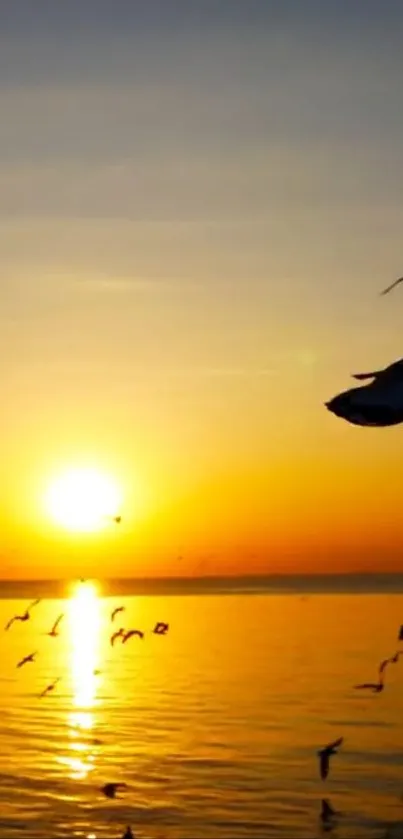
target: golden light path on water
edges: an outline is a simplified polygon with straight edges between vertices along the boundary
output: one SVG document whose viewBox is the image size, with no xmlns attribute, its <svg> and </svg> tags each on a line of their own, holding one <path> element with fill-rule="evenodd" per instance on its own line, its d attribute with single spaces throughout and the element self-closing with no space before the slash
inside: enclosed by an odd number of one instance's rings
<svg viewBox="0 0 403 839">
<path fill-rule="evenodd" d="M 71 771 L 71 776 L 78 779 L 85 778 L 94 767 L 94 758 L 92 751 L 91 731 L 94 725 L 94 708 L 96 704 L 97 677 L 96 673 L 99 661 L 100 631 L 101 627 L 100 601 L 95 585 L 89 582 L 79 583 L 68 604 L 68 611 L 70 634 L 70 662 L 73 691 L 72 698 L 73 709 L 68 714 L 69 735 L 71 739 L 71 750 L 76 754 L 65 759 Z"/>
</svg>

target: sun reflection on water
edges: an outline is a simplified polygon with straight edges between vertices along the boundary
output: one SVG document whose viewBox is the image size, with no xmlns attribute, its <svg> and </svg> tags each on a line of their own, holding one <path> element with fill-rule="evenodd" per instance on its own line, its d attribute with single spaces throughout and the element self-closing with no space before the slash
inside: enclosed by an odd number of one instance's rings
<svg viewBox="0 0 403 839">
<path fill-rule="evenodd" d="M 97 677 L 96 672 L 99 661 L 99 645 L 101 620 L 100 611 L 100 602 L 96 588 L 93 583 L 79 583 L 69 603 L 69 614 L 71 661 L 71 672 L 73 688 L 72 703 L 74 709 L 68 713 L 69 736 L 72 742 L 70 748 L 75 754 L 64 759 L 71 771 L 71 777 L 84 778 L 93 769 L 94 759 L 92 752 L 93 741 L 91 735 L 95 720 L 93 709 L 96 704 Z"/>
</svg>

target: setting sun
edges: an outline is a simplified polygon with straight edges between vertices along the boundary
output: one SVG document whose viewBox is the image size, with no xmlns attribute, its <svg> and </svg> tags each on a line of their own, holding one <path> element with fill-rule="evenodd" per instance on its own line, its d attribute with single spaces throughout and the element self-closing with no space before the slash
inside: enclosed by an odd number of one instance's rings
<svg viewBox="0 0 403 839">
<path fill-rule="evenodd" d="M 46 494 L 46 507 L 49 514 L 56 523 L 71 531 L 82 532 L 98 531 L 119 513 L 121 499 L 119 490 L 112 478 L 96 469 L 82 468 L 68 470 L 51 483 Z"/>
</svg>

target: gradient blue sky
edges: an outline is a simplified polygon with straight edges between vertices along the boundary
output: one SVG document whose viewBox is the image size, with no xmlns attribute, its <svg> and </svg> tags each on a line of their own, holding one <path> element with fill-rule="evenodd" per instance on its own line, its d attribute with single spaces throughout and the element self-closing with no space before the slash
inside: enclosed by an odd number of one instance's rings
<svg viewBox="0 0 403 839">
<path fill-rule="evenodd" d="M 214 555 L 214 569 L 271 570 L 335 567 L 342 553 L 349 567 L 400 563 L 401 536 L 399 496 L 401 429 L 371 432 L 346 426 L 325 411 L 322 401 L 348 385 L 351 371 L 385 365 L 402 354 L 403 295 L 378 299 L 377 291 L 402 273 L 403 69 L 403 4 L 396 2 L 254 2 L 171 1 L 15 2 L 0 6 L 0 342 L 4 406 L 0 450 L 6 473 L 0 493 L 6 573 L 42 572 L 50 561 L 37 558 L 62 549 L 62 538 L 41 519 L 40 488 L 46 476 L 73 462 L 93 461 L 117 474 L 126 494 L 126 530 L 113 547 L 121 572 L 150 569 L 144 557 L 159 555 L 152 568 L 168 570 L 178 549 L 190 556 Z"/>
</svg>

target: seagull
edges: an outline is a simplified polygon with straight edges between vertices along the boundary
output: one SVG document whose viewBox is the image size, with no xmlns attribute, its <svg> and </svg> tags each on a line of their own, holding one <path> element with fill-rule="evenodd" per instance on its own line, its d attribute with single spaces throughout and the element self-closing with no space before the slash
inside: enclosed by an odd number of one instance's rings
<svg viewBox="0 0 403 839">
<path fill-rule="evenodd" d="M 127 630 L 123 636 L 122 638 L 122 642 L 123 644 L 132 637 L 135 636 L 140 637 L 138 638 L 142 639 L 144 638 L 144 634 L 142 631 L 135 629 L 131 629 L 133 630 Z"/>
<path fill-rule="evenodd" d="M 124 611 L 125 610 L 125 606 L 121 606 L 114 609 L 111 614 L 111 622 L 113 622 L 117 614 L 118 614 Z"/>
<path fill-rule="evenodd" d="M 105 796 L 109 798 L 117 798 L 116 794 L 119 789 L 127 788 L 127 783 L 106 783 L 101 789 Z"/>
<path fill-rule="evenodd" d="M 322 799 L 321 804 L 321 813 L 320 818 L 324 824 L 329 824 L 333 818 L 334 819 L 337 814 L 327 799 Z"/>
<path fill-rule="evenodd" d="M 27 656 L 26 656 L 17 663 L 16 668 L 20 668 L 27 663 L 34 663 L 36 658 L 37 653 L 35 652 Z"/>
<path fill-rule="evenodd" d="M 110 643 L 113 647 L 115 642 L 118 638 L 123 638 L 125 634 L 125 630 L 121 627 L 120 629 L 113 633 L 110 639 Z"/>
<path fill-rule="evenodd" d="M 320 773 L 322 780 L 326 779 L 328 775 L 329 769 L 329 764 L 330 756 L 337 754 L 337 749 L 342 745 L 344 738 L 340 737 L 335 741 L 329 744 L 322 749 L 317 752 L 318 756 L 320 759 Z"/>
<path fill-rule="evenodd" d="M 378 683 L 367 683 L 359 684 L 354 686 L 354 689 L 366 689 L 370 690 L 374 693 L 379 693 L 383 691 L 384 689 L 384 684 L 381 678 Z"/>
<path fill-rule="evenodd" d="M 162 622 L 157 622 L 153 630 L 153 633 L 156 634 L 160 635 L 164 635 L 168 632 L 169 626 L 169 624 Z"/>
<path fill-rule="evenodd" d="M 354 378 L 360 380 L 372 379 L 373 381 L 359 387 L 353 388 L 338 394 L 325 404 L 329 411 L 355 425 L 381 427 L 396 425 L 403 422 L 403 358 L 383 369 L 370 372 L 352 374 Z"/>
<path fill-rule="evenodd" d="M 383 296 L 387 294 L 399 284 L 403 281 L 403 277 L 400 277 L 390 285 L 384 289 L 380 292 L 380 296 Z"/>
<path fill-rule="evenodd" d="M 53 691 L 60 680 L 60 677 L 57 677 L 54 682 L 50 684 L 39 694 L 39 698 L 41 698 L 47 695 Z"/>
<path fill-rule="evenodd" d="M 31 617 L 30 613 L 31 609 L 38 604 L 42 600 L 38 599 L 31 603 L 22 615 L 14 615 L 8 622 L 5 627 L 5 631 L 7 631 L 15 621 L 27 622 Z"/>
<path fill-rule="evenodd" d="M 58 617 L 54 623 L 51 630 L 47 633 L 46 634 L 51 637 L 56 637 L 60 634 L 57 629 L 60 623 L 64 616 L 64 614 L 63 613 L 58 616 Z"/>
</svg>

